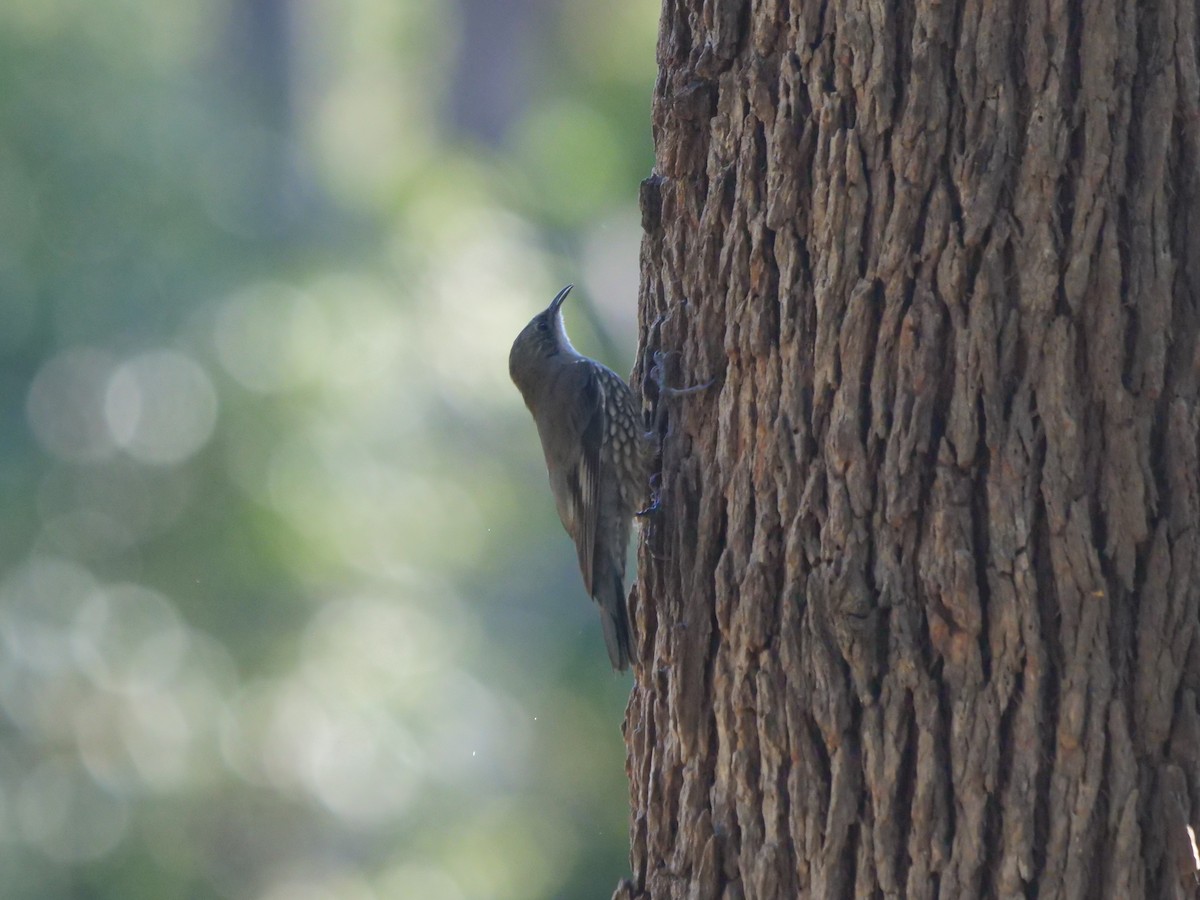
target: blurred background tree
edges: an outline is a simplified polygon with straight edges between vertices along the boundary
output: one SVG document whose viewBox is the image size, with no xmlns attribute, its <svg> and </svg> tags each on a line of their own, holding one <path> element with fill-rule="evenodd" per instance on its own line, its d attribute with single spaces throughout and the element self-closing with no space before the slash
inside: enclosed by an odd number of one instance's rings
<svg viewBox="0 0 1200 900">
<path fill-rule="evenodd" d="M 594 614 L 553 511 L 534 430 L 506 373 L 507 349 L 518 328 L 569 279 L 600 305 L 568 313 L 579 346 L 626 372 L 632 362 L 637 274 L 637 185 L 653 163 L 648 121 L 658 7 L 649 0 L 459 0 L 305 0 L 11 0 L 0 7 L 0 873 L 4 898 L 520 898 L 605 896 L 626 869 L 628 797 L 619 727 L 629 683 L 610 672 Z"/>
</svg>

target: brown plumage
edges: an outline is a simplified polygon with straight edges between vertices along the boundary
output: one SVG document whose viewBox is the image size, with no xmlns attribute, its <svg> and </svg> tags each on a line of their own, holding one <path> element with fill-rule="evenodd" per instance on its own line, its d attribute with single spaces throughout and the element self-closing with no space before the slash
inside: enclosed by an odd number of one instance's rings
<svg viewBox="0 0 1200 900">
<path fill-rule="evenodd" d="M 628 385 L 612 370 L 578 353 L 567 338 L 560 307 L 573 285 L 568 285 L 524 328 L 513 343 L 509 360 L 510 374 L 534 418 L 542 444 L 555 503 L 562 524 L 575 543 L 584 586 L 600 608 L 606 645 L 614 669 L 625 670 L 632 659 L 632 643 L 624 587 L 624 569 L 632 519 L 646 499 L 650 445 Z"/>
</svg>

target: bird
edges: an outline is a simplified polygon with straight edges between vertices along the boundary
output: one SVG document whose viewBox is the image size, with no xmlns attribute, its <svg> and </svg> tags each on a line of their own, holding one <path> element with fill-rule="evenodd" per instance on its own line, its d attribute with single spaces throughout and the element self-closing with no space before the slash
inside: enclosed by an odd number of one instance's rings
<svg viewBox="0 0 1200 900">
<path fill-rule="evenodd" d="M 575 544 L 584 586 L 599 608 L 607 651 L 614 670 L 625 671 L 633 659 L 632 637 L 624 586 L 625 561 L 633 517 L 648 496 L 648 474 L 653 455 L 653 438 L 643 430 L 632 391 L 625 380 L 608 367 L 577 352 L 567 336 L 561 306 L 574 285 L 567 284 L 544 310 L 533 317 L 514 340 L 509 357 L 509 372 L 535 422 L 543 450 L 555 506 L 562 525 Z"/>
</svg>

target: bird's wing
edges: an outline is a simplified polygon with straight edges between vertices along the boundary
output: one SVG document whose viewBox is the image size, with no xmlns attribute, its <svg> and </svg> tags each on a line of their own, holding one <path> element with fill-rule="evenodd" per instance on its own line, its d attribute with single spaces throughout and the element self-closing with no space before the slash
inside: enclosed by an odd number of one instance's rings
<svg viewBox="0 0 1200 900">
<path fill-rule="evenodd" d="M 594 595 L 594 554 L 597 524 L 599 514 L 602 456 L 601 452 L 605 429 L 605 388 L 593 365 L 582 363 L 576 367 L 576 375 L 580 380 L 580 389 L 574 394 L 581 400 L 572 410 L 572 426 L 580 436 L 578 457 L 568 474 L 569 531 L 576 544 L 579 564 L 588 595 Z"/>
</svg>

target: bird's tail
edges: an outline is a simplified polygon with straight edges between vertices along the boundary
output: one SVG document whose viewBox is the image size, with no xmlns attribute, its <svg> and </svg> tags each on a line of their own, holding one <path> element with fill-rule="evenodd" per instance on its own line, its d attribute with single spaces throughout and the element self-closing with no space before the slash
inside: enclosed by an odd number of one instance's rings
<svg viewBox="0 0 1200 900">
<path fill-rule="evenodd" d="M 604 577 L 599 580 L 594 598 L 600 608 L 600 614 L 605 642 L 610 660 L 615 670 L 624 672 L 628 667 L 632 658 L 632 639 L 622 575 L 615 567 L 609 567 Z"/>
</svg>

